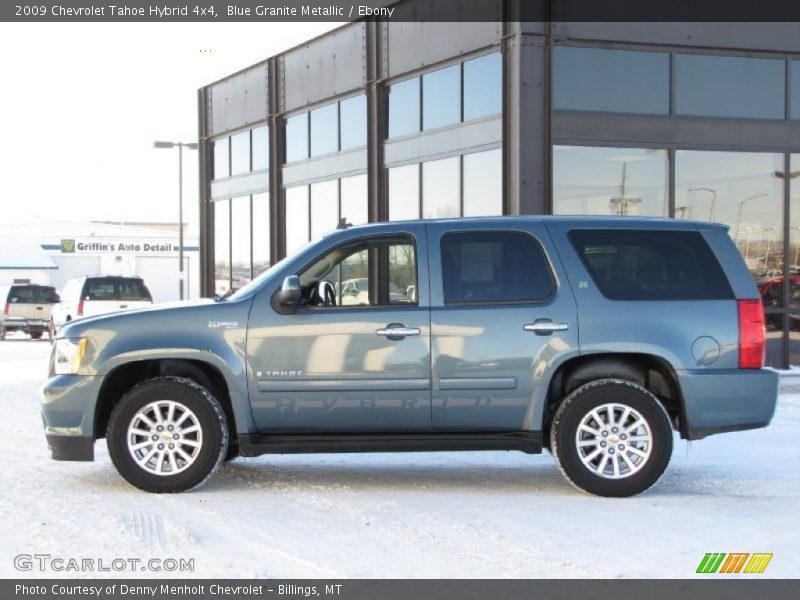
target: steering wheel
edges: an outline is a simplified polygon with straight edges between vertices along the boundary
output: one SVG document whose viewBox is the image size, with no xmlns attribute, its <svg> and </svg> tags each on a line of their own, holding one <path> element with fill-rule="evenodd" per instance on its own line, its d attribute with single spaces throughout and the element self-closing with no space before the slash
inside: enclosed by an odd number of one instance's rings
<svg viewBox="0 0 800 600">
<path fill-rule="evenodd" d="M 334 285 L 329 281 L 324 280 L 318 282 L 315 292 L 314 299 L 317 306 L 330 307 L 336 307 L 336 293 Z"/>
</svg>

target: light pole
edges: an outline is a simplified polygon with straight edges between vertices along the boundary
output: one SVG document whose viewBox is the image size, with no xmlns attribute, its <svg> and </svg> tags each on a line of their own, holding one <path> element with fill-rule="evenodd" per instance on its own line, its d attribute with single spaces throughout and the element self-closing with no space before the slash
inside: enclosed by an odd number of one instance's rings
<svg viewBox="0 0 800 600">
<path fill-rule="evenodd" d="M 184 300 L 184 256 L 183 252 L 184 244 L 184 236 L 182 190 L 182 152 L 184 147 L 195 150 L 199 148 L 197 143 L 191 143 L 164 141 L 154 141 L 154 148 L 161 149 L 167 149 L 178 148 L 179 166 L 178 176 L 179 178 L 179 248 L 179 296 L 180 300 Z"/>
<path fill-rule="evenodd" d="M 706 187 L 699 187 L 695 188 L 691 188 L 686 191 L 690 192 L 701 191 L 705 191 L 711 193 L 712 197 L 709 212 L 709 221 L 713 221 L 714 210 L 717 196 L 717 191 L 713 189 Z"/>
<path fill-rule="evenodd" d="M 735 241 L 738 242 L 739 234 L 741 223 L 741 219 L 743 210 L 743 206 L 748 202 L 753 199 L 761 197 L 768 197 L 768 194 L 764 192 L 752 195 L 739 202 L 737 216 L 736 228 L 734 238 Z"/>
</svg>

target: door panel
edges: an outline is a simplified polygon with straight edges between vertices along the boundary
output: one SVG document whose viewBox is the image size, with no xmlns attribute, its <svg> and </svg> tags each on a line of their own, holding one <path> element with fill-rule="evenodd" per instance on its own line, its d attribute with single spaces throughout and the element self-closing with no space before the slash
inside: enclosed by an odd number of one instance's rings
<svg viewBox="0 0 800 600">
<path fill-rule="evenodd" d="M 564 280 L 544 226 L 539 222 L 528 223 L 492 221 L 491 225 L 459 224 L 429 224 L 429 243 L 431 274 L 431 324 L 433 369 L 432 424 L 435 430 L 516 431 L 529 429 L 539 406 L 535 404 L 554 364 L 566 355 L 577 353 L 578 341 L 576 306 L 569 289 L 560 285 Z M 507 235 L 516 236 L 509 245 L 503 241 Z M 443 282 L 443 271 L 449 274 Z"/>
<path fill-rule="evenodd" d="M 254 301 L 249 322 L 247 353 L 250 398 L 257 427 L 263 432 L 367 432 L 426 431 L 430 429 L 430 316 L 424 226 L 410 226 L 397 230 L 408 235 L 416 247 L 416 280 L 412 282 L 392 276 L 380 277 L 373 271 L 341 274 L 333 285 L 338 298 L 336 307 L 302 306 L 293 314 L 279 314 L 271 305 L 271 296 L 279 284 L 263 291 Z M 359 291 L 346 295 L 356 279 L 374 281 L 385 281 L 383 299 L 388 305 L 380 305 L 371 286 L 366 293 L 363 281 L 358 281 Z M 333 250 L 354 241 L 347 240 L 331 245 Z M 406 328 L 403 336 L 393 335 L 401 325 Z M 336 267 L 323 280 L 333 282 Z M 294 272 L 280 273 L 279 280 Z M 406 300 L 418 298 L 419 305 Z M 300 268 L 301 286 L 304 275 Z"/>
</svg>

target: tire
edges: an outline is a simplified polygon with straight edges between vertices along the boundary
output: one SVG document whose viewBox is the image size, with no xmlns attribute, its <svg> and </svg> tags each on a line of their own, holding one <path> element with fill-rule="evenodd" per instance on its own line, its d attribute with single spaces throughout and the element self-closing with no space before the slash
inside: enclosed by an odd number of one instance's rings
<svg viewBox="0 0 800 600">
<path fill-rule="evenodd" d="M 228 451 L 228 423 L 221 405 L 208 390 L 191 380 L 179 377 L 159 377 L 144 382 L 134 387 L 121 399 L 112 412 L 107 429 L 107 445 L 113 463 L 124 479 L 141 490 L 157 493 L 175 493 L 190 490 L 201 485 L 219 469 Z M 129 442 L 129 430 L 135 424 L 139 431 L 146 431 L 147 435 L 132 435 Z M 163 424 L 157 425 L 156 408 L 160 413 Z M 134 455 L 143 460 L 141 466 Z M 151 434 L 160 438 L 155 442 Z"/>
<path fill-rule="evenodd" d="M 49 338 L 51 345 L 54 341 L 56 336 L 56 329 L 54 323 L 55 322 L 51 319 L 49 323 L 48 332 Z"/>
<path fill-rule="evenodd" d="M 30 334 L 31 339 L 35 340 L 39 340 L 43 337 L 43 332 L 39 331 L 33 331 L 35 332 L 30 332 L 29 336 Z"/>
<path fill-rule="evenodd" d="M 6 330 L 4 325 L 2 324 L 0 324 L 0 340 L 5 340 L 6 338 Z"/>
<path fill-rule="evenodd" d="M 590 494 L 609 497 L 627 497 L 641 493 L 655 484 L 664 472 L 671 458 L 673 437 L 670 419 L 664 408 L 655 396 L 640 385 L 620 379 L 602 379 L 587 383 L 572 392 L 559 406 L 551 426 L 550 437 L 551 450 L 562 473 L 573 485 Z M 643 424 L 633 428 L 639 418 Z"/>
</svg>

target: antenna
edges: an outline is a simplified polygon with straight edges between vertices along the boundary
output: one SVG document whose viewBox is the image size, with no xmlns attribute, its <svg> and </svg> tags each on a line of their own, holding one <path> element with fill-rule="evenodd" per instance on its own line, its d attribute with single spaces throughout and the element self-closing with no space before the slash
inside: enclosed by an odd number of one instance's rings
<svg viewBox="0 0 800 600">
<path fill-rule="evenodd" d="M 345 217 L 341 217 L 343 218 L 340 218 L 337 227 L 337 229 L 346 229 L 353 226 L 352 223 L 348 223 Z"/>
</svg>

